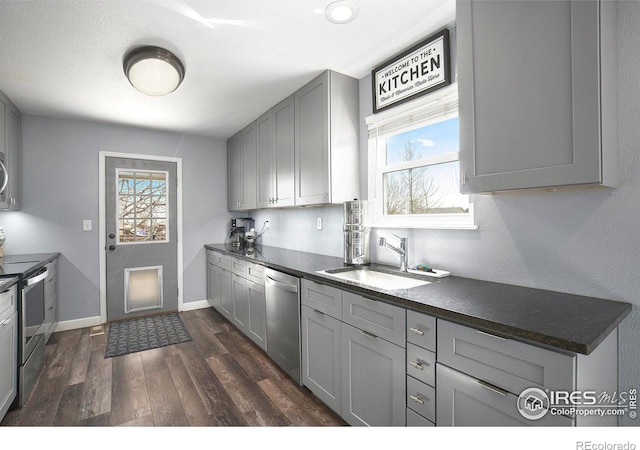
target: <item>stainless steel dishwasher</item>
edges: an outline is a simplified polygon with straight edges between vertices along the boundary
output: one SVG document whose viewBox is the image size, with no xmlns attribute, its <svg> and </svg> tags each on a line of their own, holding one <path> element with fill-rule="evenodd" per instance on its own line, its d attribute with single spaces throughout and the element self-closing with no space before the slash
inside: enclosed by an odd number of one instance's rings
<svg viewBox="0 0 640 450">
<path fill-rule="evenodd" d="M 265 273 L 266 303 L 266 317 L 267 353 L 277 364 L 299 384 L 301 384 L 300 306 L 300 278 L 266 268 Z"/>
</svg>

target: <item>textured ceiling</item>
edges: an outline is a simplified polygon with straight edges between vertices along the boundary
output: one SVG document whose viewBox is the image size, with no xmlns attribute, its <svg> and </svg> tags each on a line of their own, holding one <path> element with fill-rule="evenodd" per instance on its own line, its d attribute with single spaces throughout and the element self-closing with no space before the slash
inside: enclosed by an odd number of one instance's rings
<svg viewBox="0 0 640 450">
<path fill-rule="evenodd" d="M 357 19 L 349 24 L 337 25 L 326 21 L 323 10 L 333 0 L 94 0 L 70 1 L 0 0 L 0 88 L 24 113 L 52 117 L 76 118 L 148 127 L 221 138 L 228 137 L 326 68 L 360 78 L 390 57 L 445 27 L 453 26 L 455 18 L 455 0 L 354 0 L 361 9 Z M 121 60 L 128 49 L 143 44 L 163 46 L 180 57 L 186 68 L 185 80 L 178 90 L 164 97 L 147 97 L 130 86 L 123 73 Z"/>
</svg>

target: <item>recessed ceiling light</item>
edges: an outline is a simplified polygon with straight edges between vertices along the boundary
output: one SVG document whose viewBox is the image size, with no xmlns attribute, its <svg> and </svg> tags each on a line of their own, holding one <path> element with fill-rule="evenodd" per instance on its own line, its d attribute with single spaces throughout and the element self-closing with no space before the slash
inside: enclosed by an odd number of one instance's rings
<svg viewBox="0 0 640 450">
<path fill-rule="evenodd" d="M 183 81 L 185 72 L 184 67 L 178 58 L 172 53 L 160 47 L 148 46 L 144 46 L 133 49 L 125 55 L 123 66 L 124 71 L 131 84 L 139 91 L 145 94 L 153 96 L 160 96 L 168 94 L 174 91 Z"/>
<path fill-rule="evenodd" d="M 348 1 L 341 0 L 332 3 L 327 6 L 325 10 L 325 16 L 331 23 L 342 24 L 347 23 L 355 19 L 359 11 L 358 7 L 355 3 Z"/>
</svg>

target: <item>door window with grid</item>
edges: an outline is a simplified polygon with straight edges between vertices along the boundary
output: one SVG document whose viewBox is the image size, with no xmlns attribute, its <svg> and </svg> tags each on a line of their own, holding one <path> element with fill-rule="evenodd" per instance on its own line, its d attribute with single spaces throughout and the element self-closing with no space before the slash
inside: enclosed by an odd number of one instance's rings
<svg viewBox="0 0 640 450">
<path fill-rule="evenodd" d="M 118 243 L 168 242 L 168 218 L 167 202 L 168 172 L 160 171 L 136 171 L 117 169 L 116 174 L 117 179 L 118 217 Z"/>
</svg>

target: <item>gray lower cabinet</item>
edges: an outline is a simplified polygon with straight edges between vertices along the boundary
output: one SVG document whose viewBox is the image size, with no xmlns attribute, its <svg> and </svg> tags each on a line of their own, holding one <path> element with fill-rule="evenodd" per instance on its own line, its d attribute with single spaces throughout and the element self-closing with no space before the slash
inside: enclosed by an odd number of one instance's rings
<svg viewBox="0 0 640 450">
<path fill-rule="evenodd" d="M 236 274 L 231 273 L 232 283 L 233 321 L 232 319 L 233 324 L 246 334 L 248 330 L 249 302 L 249 298 L 246 279 Z"/>
<path fill-rule="evenodd" d="M 459 95 L 461 192 L 470 193 L 591 184 L 609 186 L 616 186 L 617 128 L 617 51 L 616 2 L 591 0 L 585 1 L 520 1 L 514 2 L 457 0 L 456 5 L 457 54 Z"/>
<path fill-rule="evenodd" d="M 217 266 L 209 262 L 207 264 L 207 271 L 206 275 L 207 279 L 207 300 L 210 306 L 219 309 L 220 305 L 221 289 L 221 269 Z"/>
<path fill-rule="evenodd" d="M 248 307 L 247 328 L 246 333 L 248 337 L 262 349 L 266 350 L 267 345 L 266 336 L 266 303 L 264 279 L 261 284 L 246 279 L 246 287 L 248 299 Z"/>
<path fill-rule="evenodd" d="M 218 311 L 263 350 L 267 348 L 266 335 L 266 303 L 264 283 L 264 266 L 209 250 L 207 250 L 207 299 L 210 305 Z"/>
<path fill-rule="evenodd" d="M 18 343 L 17 298 L 16 285 L 4 292 L 0 293 L 0 422 L 17 396 L 17 377 L 18 371 L 17 364 L 18 358 L 17 354 L 18 350 Z"/>
<path fill-rule="evenodd" d="M 350 425 L 379 426 L 405 426 L 405 353 L 404 349 L 381 338 L 347 324 L 342 323 L 342 396 L 342 416 Z"/>
<path fill-rule="evenodd" d="M 330 408 L 341 415 L 342 411 L 341 353 L 342 321 L 307 306 L 303 305 L 301 311 L 302 353 L 302 368 L 303 384 Z"/>
<path fill-rule="evenodd" d="M 572 419 L 563 416 L 547 414 L 541 419 L 534 421 L 528 419 L 521 415 L 517 408 L 517 396 L 509 392 L 497 389 L 493 386 L 438 363 L 437 368 L 438 389 L 437 394 L 437 426 L 572 426 Z"/>
<path fill-rule="evenodd" d="M 45 342 L 48 342 L 56 328 L 58 323 L 58 258 L 46 264 L 47 274 L 44 287 L 45 293 L 45 316 L 44 320 L 45 332 Z"/>
<path fill-rule="evenodd" d="M 232 273 L 227 270 L 221 270 L 220 275 L 220 301 L 219 310 L 221 314 L 231 322 L 233 322 L 233 307 L 232 284 Z"/>
<path fill-rule="evenodd" d="M 437 408 L 436 417 L 438 426 L 511 426 L 616 426 L 617 420 L 616 415 L 577 414 L 574 419 L 553 413 L 560 407 L 565 411 L 576 405 L 581 405 L 579 396 L 577 404 L 571 403 L 565 395 L 589 391 L 599 395 L 604 392 L 608 395 L 618 392 L 618 334 L 616 329 L 606 337 L 591 354 L 585 355 L 553 350 L 444 320 L 437 319 L 437 360 L 436 369 L 437 391 Z M 558 392 L 558 396 L 548 394 L 547 399 L 557 399 L 555 404 L 550 402 L 548 411 L 535 418 L 545 402 L 540 399 L 539 392 L 547 393 Z M 523 413 L 518 408 L 518 398 L 524 392 L 522 403 Z"/>
</svg>

